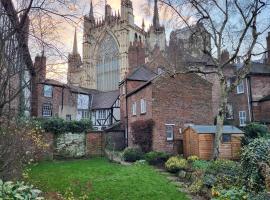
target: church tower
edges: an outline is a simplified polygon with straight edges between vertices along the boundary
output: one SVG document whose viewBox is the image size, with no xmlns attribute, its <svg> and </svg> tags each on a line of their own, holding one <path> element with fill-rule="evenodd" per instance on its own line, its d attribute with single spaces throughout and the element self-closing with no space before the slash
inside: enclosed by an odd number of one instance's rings
<svg viewBox="0 0 270 200">
<path fill-rule="evenodd" d="M 151 25 L 149 30 L 147 34 L 147 41 L 148 49 L 151 53 L 155 48 L 157 45 L 162 52 L 165 51 L 166 45 L 166 40 L 165 27 L 160 25 L 159 15 L 158 8 L 158 4 L 157 0 L 155 0 L 154 9 L 153 24 Z"/>
<path fill-rule="evenodd" d="M 73 51 L 68 56 L 68 67 L 67 80 L 68 84 L 73 85 L 79 86 L 80 84 L 80 79 L 81 67 L 82 63 L 80 54 L 78 53 L 77 38 L 77 32 L 75 28 L 74 40 L 73 45 Z"/>
<path fill-rule="evenodd" d="M 134 25 L 134 20 L 133 9 L 133 5 L 131 1 L 132 0 L 121 0 L 121 18 L 122 20 L 127 22 L 131 25 Z"/>
</svg>

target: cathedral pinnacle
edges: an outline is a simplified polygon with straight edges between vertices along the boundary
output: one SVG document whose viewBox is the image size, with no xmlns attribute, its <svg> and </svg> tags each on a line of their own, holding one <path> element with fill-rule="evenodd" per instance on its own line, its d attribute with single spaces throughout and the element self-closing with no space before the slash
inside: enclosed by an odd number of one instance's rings
<svg viewBox="0 0 270 200">
<path fill-rule="evenodd" d="M 74 41 L 73 46 L 73 50 L 72 54 L 74 55 L 78 54 L 77 40 L 77 32 L 75 27 Z"/>
<path fill-rule="evenodd" d="M 93 9 L 93 5 L 92 0 L 91 0 L 90 7 L 89 18 L 91 22 L 95 23 L 95 21 Z"/>
<path fill-rule="evenodd" d="M 157 0 L 155 0 L 154 12 L 153 23 L 154 28 L 156 29 L 160 28 L 159 15 L 158 9 Z"/>
</svg>

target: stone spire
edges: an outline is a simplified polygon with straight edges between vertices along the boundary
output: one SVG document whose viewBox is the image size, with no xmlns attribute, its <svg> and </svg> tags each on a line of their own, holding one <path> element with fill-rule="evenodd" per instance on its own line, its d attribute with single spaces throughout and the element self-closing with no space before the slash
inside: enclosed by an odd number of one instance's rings
<svg viewBox="0 0 270 200">
<path fill-rule="evenodd" d="M 157 29 L 160 27 L 159 16 L 158 8 L 157 1 L 158 0 L 155 0 L 154 12 L 153 23 L 154 28 Z"/>
<path fill-rule="evenodd" d="M 91 0 L 90 7 L 89 18 L 90 22 L 95 23 L 95 21 L 93 9 L 93 5 L 92 0 Z"/>
<path fill-rule="evenodd" d="M 75 27 L 74 41 L 73 46 L 73 50 L 72 54 L 74 55 L 78 54 L 77 40 L 77 32 Z"/>
<path fill-rule="evenodd" d="M 143 17 L 142 24 L 142 29 L 145 30 L 145 24 L 144 19 Z"/>
</svg>

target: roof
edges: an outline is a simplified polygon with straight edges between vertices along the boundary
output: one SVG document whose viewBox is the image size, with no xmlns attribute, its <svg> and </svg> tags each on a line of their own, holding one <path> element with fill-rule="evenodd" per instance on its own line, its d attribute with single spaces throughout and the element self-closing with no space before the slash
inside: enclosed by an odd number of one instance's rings
<svg viewBox="0 0 270 200">
<path fill-rule="evenodd" d="M 102 92 L 98 93 L 93 96 L 93 100 L 92 109 L 106 109 L 111 108 L 118 98 L 120 94 L 119 95 L 119 90 L 115 90 L 115 91 L 106 92 Z"/>
<path fill-rule="evenodd" d="M 152 71 L 145 66 L 141 66 L 137 68 L 126 78 L 129 80 L 144 81 L 148 81 L 152 79 L 154 77 L 158 75 Z"/>
<path fill-rule="evenodd" d="M 265 63 L 253 62 L 252 61 L 250 72 L 249 74 L 270 74 L 270 65 Z M 235 63 L 234 65 L 237 69 L 241 69 L 239 68 L 243 67 L 243 63 Z"/>
<path fill-rule="evenodd" d="M 206 125 L 193 125 L 189 127 L 191 128 L 197 132 L 197 133 L 201 134 L 208 133 L 213 133 L 213 135 L 216 131 L 216 126 Z M 244 132 L 234 126 L 223 126 L 223 133 L 226 134 L 243 134 Z"/>
<path fill-rule="evenodd" d="M 259 102 L 270 101 L 270 94 L 266 96 L 259 100 Z"/>
<path fill-rule="evenodd" d="M 253 74 L 270 74 L 270 65 L 268 64 L 259 63 L 255 63 L 253 62 L 252 64 L 250 73 Z"/>
</svg>

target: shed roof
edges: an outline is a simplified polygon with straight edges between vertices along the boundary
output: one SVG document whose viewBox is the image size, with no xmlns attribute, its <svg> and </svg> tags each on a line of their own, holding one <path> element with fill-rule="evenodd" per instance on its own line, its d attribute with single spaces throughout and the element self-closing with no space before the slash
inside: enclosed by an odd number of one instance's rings
<svg viewBox="0 0 270 200">
<path fill-rule="evenodd" d="M 194 129 L 196 132 L 200 134 L 209 133 L 215 134 L 216 132 L 216 126 L 210 125 L 191 125 L 190 128 Z M 244 132 L 237 128 L 238 127 L 232 126 L 223 126 L 223 133 L 226 134 L 243 134 Z"/>
</svg>

